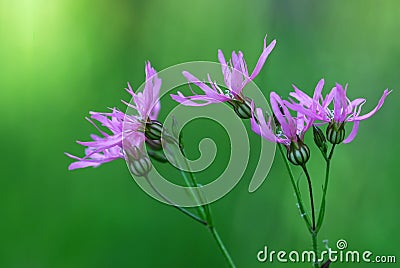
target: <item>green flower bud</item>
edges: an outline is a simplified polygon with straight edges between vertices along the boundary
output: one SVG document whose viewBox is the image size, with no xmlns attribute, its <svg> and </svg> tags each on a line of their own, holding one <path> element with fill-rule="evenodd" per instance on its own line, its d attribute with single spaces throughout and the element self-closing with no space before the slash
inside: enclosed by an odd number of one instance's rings
<svg viewBox="0 0 400 268">
<path fill-rule="evenodd" d="M 150 171 L 152 167 L 151 161 L 150 160 L 147 156 L 144 156 L 138 159 L 133 159 L 129 161 L 129 166 L 130 170 L 134 175 L 139 177 L 146 176 Z"/>
<path fill-rule="evenodd" d="M 153 140 L 160 140 L 161 138 L 163 126 L 161 122 L 154 120 L 150 120 L 152 121 L 147 122 L 145 128 L 145 135 L 148 139 Z"/>
<path fill-rule="evenodd" d="M 296 141 L 298 142 L 291 142 L 287 152 L 287 157 L 290 162 L 295 165 L 303 165 L 309 160 L 310 156 L 310 151 L 307 145 L 305 144 L 300 140 Z"/>
<path fill-rule="evenodd" d="M 239 117 L 243 119 L 248 119 L 252 117 L 251 108 L 246 102 L 242 102 L 244 103 L 239 103 L 234 109 L 234 110 Z"/>
<path fill-rule="evenodd" d="M 339 144 L 343 141 L 345 137 L 345 133 L 344 122 L 340 123 L 334 122 L 330 122 L 326 130 L 326 136 L 328 141 L 333 144 Z"/>
<path fill-rule="evenodd" d="M 318 148 L 325 154 L 326 154 L 327 150 L 327 145 L 325 136 L 322 131 L 318 126 L 313 125 L 313 133 L 314 141 Z"/>
<path fill-rule="evenodd" d="M 179 139 L 180 131 L 180 126 L 177 120 L 173 115 L 172 118 L 172 133 L 174 136 L 175 137 Z"/>
<path fill-rule="evenodd" d="M 233 100 L 228 102 L 232 105 L 235 112 L 240 118 L 244 119 L 248 119 L 252 117 L 251 106 L 250 108 L 249 101 L 243 100 Z"/>
<path fill-rule="evenodd" d="M 149 151 L 148 149 L 148 153 L 151 158 L 158 161 L 162 163 L 164 163 L 168 162 L 168 160 L 163 151 L 162 150 L 158 151 L 155 151 L 150 149 Z"/>
<path fill-rule="evenodd" d="M 146 139 L 146 142 L 152 150 L 157 150 L 157 151 L 162 149 L 162 145 L 160 140 L 156 140 Z"/>
<path fill-rule="evenodd" d="M 139 148 L 135 147 L 128 149 L 127 153 L 128 165 L 129 169 L 133 175 L 140 177 L 145 176 L 149 173 L 152 168 L 152 164 L 148 156 L 143 153 Z"/>
</svg>

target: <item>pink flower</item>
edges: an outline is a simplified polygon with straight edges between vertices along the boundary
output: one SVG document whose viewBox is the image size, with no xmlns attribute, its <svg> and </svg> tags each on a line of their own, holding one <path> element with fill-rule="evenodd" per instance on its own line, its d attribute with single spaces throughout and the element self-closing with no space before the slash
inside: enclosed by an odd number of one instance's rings
<svg viewBox="0 0 400 268">
<path fill-rule="evenodd" d="M 100 134 L 100 135 L 91 134 L 92 141 L 85 142 L 77 141 L 77 143 L 87 147 L 85 150 L 85 156 L 82 158 L 66 153 L 66 155 L 78 161 L 73 163 L 69 167 L 70 170 L 92 166 L 96 167 L 104 163 L 112 161 L 121 158 L 126 158 L 128 154 L 133 153 L 137 154 L 137 150 L 142 150 L 145 140 L 146 140 L 144 131 L 147 120 L 156 120 L 160 109 L 158 97 L 161 85 L 161 79 L 159 79 L 155 70 L 151 66 L 149 61 L 145 67 L 146 77 L 146 82 L 143 92 L 134 93 L 129 83 L 127 91 L 133 96 L 133 104 L 125 103 L 130 107 L 134 109 L 139 113 L 135 116 L 126 114 L 113 107 L 112 113 L 106 113 L 90 112 L 91 119 L 87 118 L 88 121 L 93 124 Z M 92 120 L 97 121 L 108 130 L 108 132 L 101 130 Z M 129 148 L 130 152 L 125 152 L 124 149 Z"/>
<path fill-rule="evenodd" d="M 373 115 L 382 107 L 386 98 L 391 92 L 387 88 L 384 92 L 376 107 L 368 113 L 363 115 L 360 115 L 362 107 L 366 101 L 364 98 L 358 98 L 352 101 L 346 96 L 347 84 L 344 89 L 343 86 L 337 83 L 335 87 L 323 98 L 321 93 L 323 84 L 323 80 L 321 80 L 315 90 L 313 98 L 312 98 L 294 86 L 295 92 L 289 94 L 299 102 L 297 103 L 293 100 L 287 105 L 292 109 L 304 114 L 312 118 L 329 124 L 327 131 L 327 137 L 332 143 L 336 144 L 341 142 L 348 143 L 352 141 L 355 137 L 357 135 L 360 121 L 370 118 Z M 347 122 L 353 122 L 353 127 L 351 132 L 345 139 L 345 132 L 344 127 Z M 329 107 L 333 101 L 333 111 Z M 340 135 L 336 136 L 337 132 Z"/>
<path fill-rule="evenodd" d="M 252 102 L 252 109 L 251 126 L 253 131 L 267 140 L 285 145 L 287 152 L 287 157 L 290 162 L 295 165 L 303 165 L 310 159 L 310 151 L 308 147 L 304 142 L 304 136 L 307 131 L 313 124 L 314 120 L 298 112 L 296 117 L 292 116 L 287 106 L 287 102 L 282 100 L 275 92 L 271 92 L 270 97 L 270 101 L 273 114 L 276 120 L 277 129 L 274 128 L 273 122 L 274 118 L 273 116 L 269 116 L 266 122 L 263 112 L 260 108 L 256 108 L 256 112 L 254 115 L 254 105 Z"/>
<path fill-rule="evenodd" d="M 283 144 L 288 147 L 293 142 L 295 143 L 303 141 L 305 132 L 311 127 L 314 120 L 298 112 L 296 117 L 292 116 L 287 106 L 288 102 L 281 99 L 275 92 L 271 92 L 270 99 L 273 114 L 275 117 L 280 130 L 276 131 L 274 127 L 273 116 L 268 116 L 267 121 L 264 116 L 263 112 L 261 108 L 257 108 L 251 119 L 251 125 L 252 129 L 255 133 L 272 142 L 275 142 Z M 252 109 L 254 112 L 254 104 L 252 104 Z"/>
<path fill-rule="evenodd" d="M 232 57 L 228 64 L 225 59 L 223 52 L 219 49 L 218 54 L 218 58 L 221 65 L 225 85 L 228 90 L 222 90 L 211 78 L 208 74 L 208 80 L 209 86 L 190 73 L 185 71 L 183 73 L 188 82 L 196 85 L 203 91 L 205 95 L 198 95 L 193 92 L 194 95 L 190 96 L 184 96 L 181 92 L 177 91 L 177 95 L 171 94 L 172 99 L 187 106 L 202 106 L 214 103 L 237 101 L 243 101 L 245 98 L 242 92 L 244 87 L 259 74 L 268 56 L 276 44 L 276 40 L 273 40 L 267 47 L 266 38 L 264 40 L 264 49 L 251 75 L 249 77 L 247 66 L 241 51 L 236 54 L 235 50 L 232 53 Z"/>
</svg>

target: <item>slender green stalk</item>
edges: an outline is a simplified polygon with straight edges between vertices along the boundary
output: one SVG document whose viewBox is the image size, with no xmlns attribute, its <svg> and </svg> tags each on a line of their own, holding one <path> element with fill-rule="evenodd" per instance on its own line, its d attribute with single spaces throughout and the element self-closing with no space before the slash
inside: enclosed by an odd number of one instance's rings
<svg viewBox="0 0 400 268">
<path fill-rule="evenodd" d="M 209 204 L 203 202 L 204 204 L 200 206 L 202 207 L 205 214 L 205 218 L 208 224 L 209 228 L 210 231 L 213 236 L 214 239 L 217 243 L 229 266 L 229 267 L 234 268 L 236 267 L 231 257 L 222 240 L 217 232 L 215 225 L 214 227 L 214 222 Z M 198 187 L 198 184 L 196 179 L 193 173 L 192 172 L 188 172 L 190 177 L 191 183 L 192 183 L 194 187 Z M 182 148 L 182 153 L 184 157 L 186 166 L 189 171 L 190 167 L 185 154 L 184 150 Z M 199 191 L 198 193 L 200 198 L 202 199 L 204 198 Z"/>
<path fill-rule="evenodd" d="M 317 233 L 318 232 L 313 232 L 312 235 L 312 240 L 313 250 L 315 254 L 315 259 L 313 263 L 313 268 L 319 268 L 319 264 L 318 259 L 319 259 L 318 252 Z"/>
<path fill-rule="evenodd" d="M 305 164 L 301 166 L 307 178 L 308 185 L 309 189 L 310 201 L 311 205 L 312 221 L 312 230 L 311 234 L 312 238 L 312 244 L 316 259 L 314 260 L 313 265 L 314 268 L 319 268 L 318 257 L 318 251 L 317 234 L 316 229 L 315 210 L 314 199 L 312 185 L 311 179 L 308 171 Z"/>
<path fill-rule="evenodd" d="M 230 268 L 236 268 L 232 258 L 227 250 L 214 225 L 214 222 L 209 204 L 205 202 L 204 198 L 199 189 L 197 189 L 196 193 L 192 192 L 194 198 L 197 203 L 202 205 L 197 206 L 199 212 L 205 220 L 207 226 L 208 226 L 211 233 L 214 239 L 217 243 L 226 261 Z M 179 142 L 175 141 L 178 146 L 179 146 L 183 156 L 184 156 L 184 160 L 187 172 L 178 166 L 178 168 L 184 178 L 186 184 L 190 187 L 194 187 L 198 188 L 198 184 L 196 179 L 194 175 L 190 170 L 190 168 L 185 152 L 183 148 L 183 144 L 179 144 Z M 178 162 L 175 157 L 174 158 L 175 162 Z M 189 173 L 189 178 L 187 177 Z M 172 153 L 173 156 L 175 155 Z"/>
<path fill-rule="evenodd" d="M 165 148 L 173 158 L 175 163 L 178 165 L 177 168 L 181 174 L 184 180 L 186 185 L 189 187 L 198 187 L 196 186 L 198 185 L 193 183 L 193 179 L 189 179 L 188 177 L 188 173 L 192 175 L 192 173 L 186 171 L 180 166 L 174 153 L 166 146 Z M 207 221 L 207 216 L 203 207 L 203 206 L 198 205 L 200 206 L 196 206 L 196 208 L 201 216 L 201 217 Z M 191 188 L 190 192 L 196 203 L 196 204 L 200 204 L 201 203 L 198 198 L 199 196 L 199 192 L 196 193 L 195 194 Z M 185 157 L 184 153 L 182 149 L 181 151 L 184 157 L 187 168 L 188 171 L 190 167 L 187 162 L 186 155 Z M 176 142 L 177 146 L 180 144 Z"/>
<path fill-rule="evenodd" d="M 323 221 L 324 219 L 326 203 L 326 196 L 328 187 L 330 170 L 330 165 L 333 154 L 335 148 L 335 144 L 333 144 L 330 152 L 328 157 L 325 157 L 326 163 L 325 181 L 324 183 L 322 201 L 321 199 L 321 204 L 319 212 L 318 221 L 316 231 L 318 233 L 322 226 Z"/>
<path fill-rule="evenodd" d="M 204 201 L 200 203 L 204 203 L 204 205 L 199 206 L 205 218 L 210 220 L 211 221 L 212 219 L 209 214 L 210 214 L 210 212 L 209 205 L 203 200 L 198 201 Z M 192 172 L 188 172 L 189 174 L 191 184 L 188 185 L 192 185 L 194 187 L 198 187 L 198 184 L 196 179 L 193 173 Z M 186 154 L 183 148 L 182 147 L 181 151 L 184 157 L 184 160 L 187 170 L 190 170 L 190 167 L 187 158 Z M 201 193 L 200 190 L 197 189 L 197 194 L 200 199 L 204 199 L 204 198 Z"/>
<path fill-rule="evenodd" d="M 302 165 L 302 168 L 306 176 L 308 184 L 309 189 L 310 201 L 311 205 L 312 221 L 312 229 L 314 233 L 316 229 L 315 211 L 314 201 L 312 185 L 311 179 L 307 169 L 305 165 L 306 164 Z"/>
<path fill-rule="evenodd" d="M 305 213 L 305 208 L 303 202 L 301 198 L 300 192 L 295 182 L 295 181 L 290 165 L 284 152 L 281 144 L 278 144 L 278 148 L 284 161 L 290 177 L 292 185 L 294 189 L 297 201 L 297 202 L 301 215 L 305 222 L 310 233 L 312 233 L 312 230 L 310 220 L 306 212 Z"/>
<path fill-rule="evenodd" d="M 219 235 L 215 227 L 211 226 L 209 229 L 218 245 L 226 260 L 229 266 L 229 267 L 234 268 L 236 267 L 234 263 L 232 258 L 231 258 L 229 253 Z"/>
<path fill-rule="evenodd" d="M 149 176 L 144 176 L 145 179 L 150 186 L 157 195 L 158 195 L 165 201 L 177 209 L 182 212 L 186 215 L 200 223 L 207 226 L 208 224 L 208 223 L 196 215 L 195 215 L 187 210 L 174 204 L 173 202 L 159 191 L 158 190 L 151 181 L 148 177 Z"/>
</svg>

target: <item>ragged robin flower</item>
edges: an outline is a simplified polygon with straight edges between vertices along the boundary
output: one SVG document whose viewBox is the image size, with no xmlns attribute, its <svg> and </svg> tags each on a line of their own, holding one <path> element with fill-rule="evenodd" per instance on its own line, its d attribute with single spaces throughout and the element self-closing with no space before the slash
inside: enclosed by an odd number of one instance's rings
<svg viewBox="0 0 400 268">
<path fill-rule="evenodd" d="M 308 160 L 310 156 L 310 151 L 308 147 L 304 142 L 304 136 L 308 129 L 312 126 L 313 120 L 301 113 L 297 113 L 296 117 L 292 116 L 287 106 L 286 107 L 287 102 L 282 100 L 275 92 L 271 92 L 270 97 L 270 101 L 273 115 L 266 118 L 261 108 L 256 108 L 254 113 L 254 104 L 252 104 L 252 115 L 251 122 L 252 130 L 257 134 L 269 141 L 279 143 L 285 145 L 287 152 L 287 157 L 290 162 L 295 165 L 304 165 Z M 275 118 L 277 126 L 276 129 L 274 128 Z"/>
<path fill-rule="evenodd" d="M 323 99 L 322 93 L 323 80 L 321 80 L 319 84 L 322 82 L 321 86 L 315 89 L 313 98 L 312 98 L 294 86 L 295 91 L 290 94 L 295 99 L 288 103 L 288 107 L 323 123 L 329 123 L 326 132 L 327 140 L 333 144 L 346 143 L 352 142 L 358 132 L 360 122 L 373 116 L 382 106 L 386 98 L 391 92 L 387 88 L 384 92 L 376 107 L 367 114 L 361 115 L 361 110 L 366 101 L 364 98 L 358 98 L 352 101 L 346 96 L 347 90 L 347 84 L 344 88 L 341 84 L 337 84 Z M 346 123 L 353 123 L 352 131 L 346 138 L 345 127 Z M 333 103 L 333 111 L 329 106 Z"/>
<path fill-rule="evenodd" d="M 237 53 L 233 50 L 231 59 L 227 64 L 223 53 L 220 49 L 218 52 L 218 58 L 221 65 L 222 71 L 224 78 L 224 82 L 226 89 L 221 89 L 219 85 L 208 75 L 208 85 L 200 80 L 189 72 L 185 71 L 183 73 L 188 82 L 197 86 L 206 94 L 204 95 L 197 95 L 194 91 L 192 96 L 184 96 L 181 92 L 177 91 L 177 95 L 171 94 L 171 97 L 178 102 L 188 106 L 202 106 L 214 103 L 226 102 L 233 106 L 236 113 L 242 118 L 247 119 L 251 117 L 250 105 L 251 100 L 244 96 L 243 91 L 244 87 L 259 74 L 267 58 L 273 49 L 276 43 L 275 39 L 267 46 L 266 38 L 265 37 L 263 51 L 259 58 L 257 63 L 251 75 L 249 75 L 246 62 L 241 51 Z"/>
<path fill-rule="evenodd" d="M 137 156 L 143 148 L 145 142 L 150 137 L 156 140 L 161 130 L 158 132 L 161 123 L 157 122 L 157 117 L 160 110 L 159 95 L 161 84 L 161 80 L 154 69 L 148 61 L 145 68 L 146 76 L 146 80 L 143 92 L 135 93 L 129 83 L 127 90 L 133 97 L 133 103 L 127 103 L 123 101 L 127 105 L 137 111 L 138 115 L 129 115 L 122 112 L 115 108 L 109 113 L 105 113 L 91 112 L 91 117 L 86 119 L 99 131 L 100 135 L 91 134 L 92 141 L 84 142 L 78 141 L 77 143 L 86 147 L 85 152 L 85 156 L 81 158 L 67 153 L 65 154 L 77 161 L 68 166 L 70 170 L 92 166 L 96 167 L 104 163 L 123 158 L 127 159 L 130 152 L 137 152 Z M 95 120 L 100 123 L 102 127 L 106 128 L 109 131 L 103 131 L 92 121 Z M 129 152 L 125 151 L 127 148 Z"/>
</svg>

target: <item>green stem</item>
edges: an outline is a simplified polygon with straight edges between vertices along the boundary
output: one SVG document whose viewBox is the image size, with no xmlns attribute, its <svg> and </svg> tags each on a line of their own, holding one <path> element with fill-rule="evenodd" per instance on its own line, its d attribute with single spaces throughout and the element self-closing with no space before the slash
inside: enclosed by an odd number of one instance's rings
<svg viewBox="0 0 400 268">
<path fill-rule="evenodd" d="M 316 229 L 315 212 L 314 200 L 313 193 L 312 184 L 311 179 L 305 164 L 301 166 L 306 176 L 308 184 L 309 189 L 310 201 L 311 205 L 312 219 L 312 229 L 314 233 Z"/>
<path fill-rule="evenodd" d="M 324 181 L 323 194 L 321 204 L 319 212 L 317 227 L 316 232 L 318 233 L 322 225 L 324 219 L 326 203 L 326 196 L 328 187 L 330 170 L 330 165 L 333 154 L 335 148 L 335 144 L 333 144 L 333 145 L 330 152 L 328 157 L 326 159 L 325 157 L 326 163 L 325 182 Z"/>
<path fill-rule="evenodd" d="M 187 172 L 189 175 L 190 180 L 188 180 L 189 186 L 197 187 L 196 188 L 196 193 L 194 193 L 195 199 L 196 197 L 196 202 L 199 204 L 203 203 L 205 205 L 199 205 L 198 207 L 201 214 L 209 223 L 212 227 L 212 219 L 210 215 L 208 204 L 202 200 L 203 198 L 199 189 L 198 188 L 198 184 L 196 179 L 193 173 L 191 172 L 190 171 L 190 167 L 184 150 L 182 147 L 181 151 L 183 156 L 184 156 L 184 160 L 186 167 L 189 172 Z M 180 171 L 186 174 L 186 172 L 182 170 Z M 199 198 L 201 199 L 199 201 L 198 197 Z"/>
<path fill-rule="evenodd" d="M 294 176 L 290 167 L 290 165 L 284 152 L 281 144 L 278 144 L 278 148 L 284 161 L 290 177 L 292 185 L 294 189 L 297 201 L 298 206 L 301 214 L 301 216 L 304 220 L 310 233 L 312 233 L 311 224 L 308 215 L 306 214 L 304 205 L 301 198 L 300 192 L 295 182 Z"/>
<path fill-rule="evenodd" d="M 184 180 L 186 185 L 189 187 L 197 187 L 197 183 L 194 181 L 192 172 L 188 172 L 183 169 L 179 164 L 174 154 L 167 146 L 166 149 L 173 158 L 176 165 L 178 165 L 177 168 L 181 174 Z M 196 208 L 203 219 L 204 219 L 208 222 L 206 213 L 205 212 L 203 206 L 198 205 L 200 206 L 196 206 Z M 198 189 L 196 194 L 195 194 L 191 188 L 190 192 L 196 203 L 196 204 L 200 204 L 200 202 L 198 198 L 199 194 Z M 185 155 L 184 154 L 183 150 L 181 150 L 182 153 L 184 157 L 186 166 L 187 166 L 187 170 L 189 170 L 189 166 Z M 191 179 L 188 178 L 188 173 L 190 174 Z M 179 146 L 178 142 L 176 146 Z"/>
<path fill-rule="evenodd" d="M 313 250 L 315 254 L 315 259 L 313 263 L 313 268 L 319 268 L 319 264 L 318 259 L 319 258 L 318 253 L 317 235 L 317 232 L 313 232 L 312 235 L 312 240 Z"/>
<path fill-rule="evenodd" d="M 315 214 L 313 197 L 312 193 L 311 180 L 308 172 L 304 165 L 302 166 L 308 181 L 310 193 L 310 199 L 312 210 L 312 225 L 308 216 L 305 212 L 305 207 L 301 198 L 300 192 L 297 186 L 288 160 L 282 148 L 282 144 L 278 144 L 278 148 L 284 161 L 290 177 L 292 185 L 293 186 L 301 214 L 304 219 L 308 229 L 312 237 L 313 250 L 315 254 L 316 258 L 315 262 L 313 262 L 313 268 L 319 268 L 318 260 L 318 256 L 317 239 L 317 233 L 315 229 Z"/>
<path fill-rule="evenodd" d="M 214 239 L 217 243 L 229 266 L 229 267 L 234 268 L 236 267 L 230 255 L 218 233 L 214 225 L 214 221 L 212 216 L 210 207 L 208 203 L 207 202 L 203 202 L 202 201 L 203 205 L 199 206 L 200 210 L 203 214 L 202 214 L 205 218 L 209 227 L 209 229 L 212 234 Z M 190 167 L 186 157 L 186 155 L 182 145 L 181 150 L 182 154 L 184 157 L 185 164 L 187 168 L 190 178 L 190 182 L 189 186 L 192 185 L 195 187 L 199 187 L 196 179 L 193 173 L 191 172 L 190 171 Z M 205 201 L 204 198 L 199 190 L 197 190 L 198 197 L 204 201 Z M 182 171 L 183 173 L 181 174 L 186 174 L 186 172 Z M 195 198 L 197 197 L 195 194 Z"/>
<path fill-rule="evenodd" d="M 207 226 L 208 224 L 208 223 L 196 215 L 195 215 L 187 210 L 174 204 L 172 201 L 159 191 L 158 190 L 147 176 L 144 176 L 145 179 L 150 186 L 156 194 L 158 194 L 163 200 L 185 214 L 186 215 L 200 223 Z"/>
<path fill-rule="evenodd" d="M 221 239 L 215 227 L 211 226 L 213 227 L 210 227 L 210 231 L 212 234 L 219 247 L 225 258 L 229 266 L 229 267 L 234 268 L 236 267 L 228 251 L 224 245 L 224 244 Z"/>
<path fill-rule="evenodd" d="M 319 268 L 318 255 L 318 249 L 317 234 L 318 234 L 316 230 L 315 211 L 314 200 L 312 185 L 311 179 L 308 171 L 305 164 L 301 166 L 307 178 L 309 190 L 310 199 L 312 216 L 312 230 L 311 234 L 312 238 L 312 242 L 313 250 L 315 255 L 315 259 L 313 262 L 313 267 L 315 268 Z"/>
</svg>

